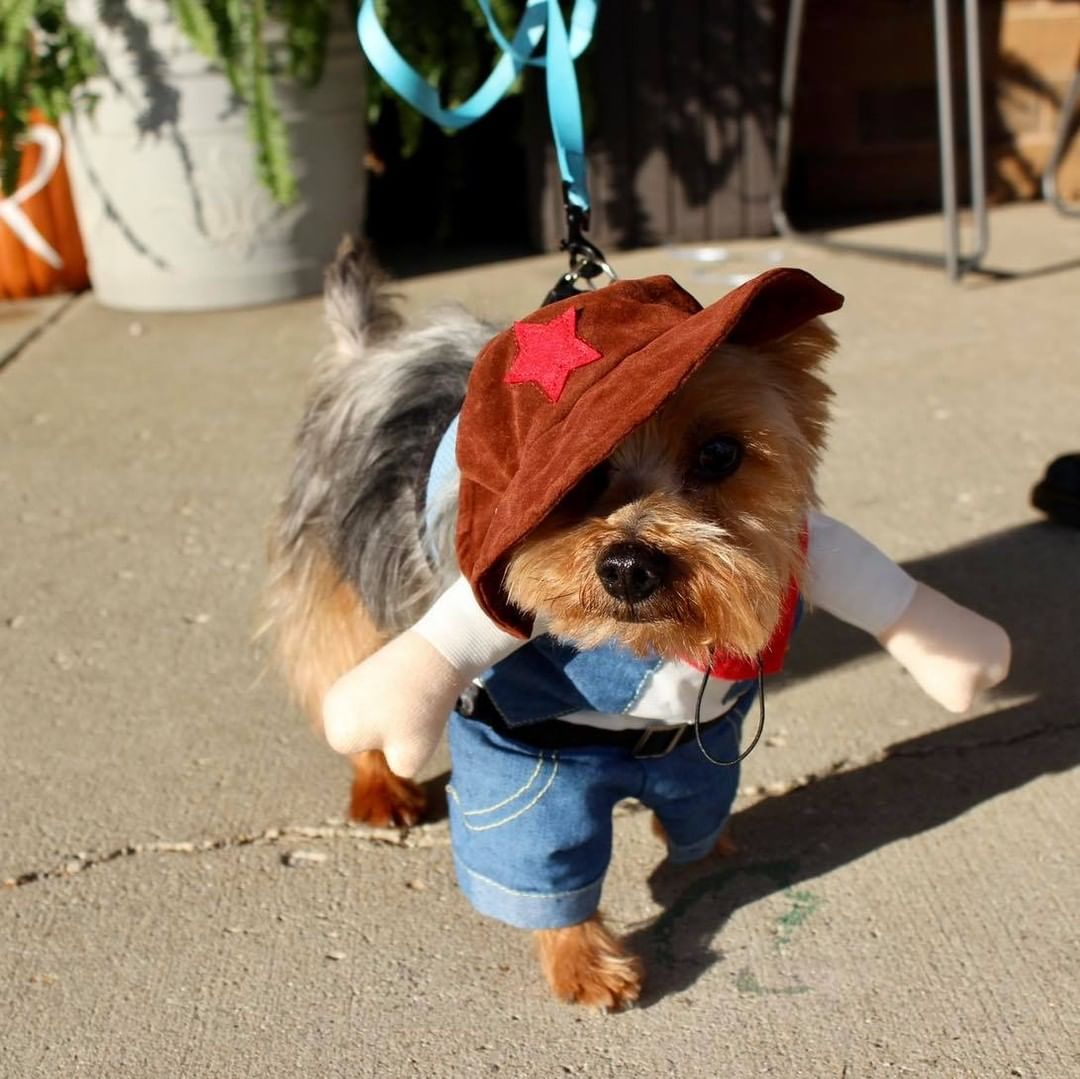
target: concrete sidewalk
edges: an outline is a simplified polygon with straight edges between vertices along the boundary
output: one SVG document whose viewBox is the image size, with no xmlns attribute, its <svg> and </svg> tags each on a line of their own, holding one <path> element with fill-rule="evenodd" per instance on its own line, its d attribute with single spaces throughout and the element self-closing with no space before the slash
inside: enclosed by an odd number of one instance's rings
<svg viewBox="0 0 1080 1079">
<path fill-rule="evenodd" d="M 1080 447 L 1080 268 L 1053 269 L 1080 255 L 1080 227 L 1035 206 L 994 212 L 996 278 L 948 286 L 940 272 L 773 242 L 732 243 L 730 261 L 710 266 L 663 248 L 618 257 L 624 276 L 669 271 L 705 302 L 778 259 L 810 269 L 848 297 L 834 322 L 844 347 L 831 368 L 837 414 L 822 486 L 827 506 L 933 583 L 1006 623 L 1015 640 L 1015 676 L 972 717 L 942 713 L 869 641 L 819 615 L 799 631 L 791 673 L 770 696 L 767 743 L 748 759 L 735 825 L 741 856 L 676 872 L 664 868 L 645 813 L 623 809 L 604 907 L 644 955 L 650 975 L 641 1008 L 620 1016 L 600 1016 L 548 1000 L 526 936 L 476 916 L 455 890 L 444 819 L 403 834 L 345 827 L 348 767 L 307 730 L 252 644 L 267 522 L 281 490 L 312 356 L 324 339 L 318 301 L 227 314 L 130 316 L 101 309 L 91 297 L 23 310 L 0 337 L 11 358 L 0 374 L 0 805 L 0 1076 L 71 1077 L 589 1076 L 1070 1077 L 1080 1074 L 1080 858 L 1078 623 L 1080 534 L 1040 523 L 1026 499 L 1050 457 Z M 452 299 L 504 320 L 534 307 L 562 264 L 548 257 L 411 280 L 401 286 L 412 308 Z M 933 246 L 939 223 L 923 220 L 870 231 Z M 430 777 L 441 790 L 445 756 Z"/>
</svg>

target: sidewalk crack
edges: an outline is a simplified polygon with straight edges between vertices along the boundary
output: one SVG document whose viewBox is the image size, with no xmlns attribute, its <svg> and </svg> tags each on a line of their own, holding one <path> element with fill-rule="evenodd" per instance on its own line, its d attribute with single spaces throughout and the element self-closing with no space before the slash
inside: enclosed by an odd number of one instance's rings
<svg viewBox="0 0 1080 1079">
<path fill-rule="evenodd" d="M 72 877 L 93 868 L 128 858 L 148 854 L 202 854 L 253 846 L 271 846 L 300 840 L 345 839 L 364 844 L 414 849 L 448 847 L 451 843 L 446 820 L 405 828 L 383 828 L 349 824 L 332 818 L 318 825 L 290 825 L 237 835 L 191 840 L 130 843 L 109 850 L 74 853 L 53 866 L 28 871 L 0 881 L 0 888 L 8 890 L 53 879 Z M 1080 722 L 1039 725 L 1006 737 L 927 746 L 891 747 L 859 759 L 841 758 L 821 770 L 780 783 L 744 789 L 743 794 L 756 801 L 763 797 L 782 796 L 842 773 L 877 764 L 891 759 L 940 757 L 1014 746 L 1044 737 L 1080 730 Z M 619 805 L 615 816 L 637 812 L 637 806 Z"/>
<path fill-rule="evenodd" d="M 50 329 L 68 312 L 75 306 L 83 294 L 77 293 L 68 296 L 60 301 L 54 309 L 29 328 L 12 344 L 5 350 L 0 352 L 0 371 L 13 364 L 28 347 Z"/>
<path fill-rule="evenodd" d="M 348 824 L 334 819 L 319 825 L 288 825 L 278 828 L 268 828 L 260 832 L 194 840 L 130 843 L 105 851 L 80 851 L 51 866 L 28 871 L 0 881 L 0 887 L 11 889 L 48 880 L 75 876 L 90 869 L 116 861 L 145 854 L 201 854 L 254 846 L 276 845 L 306 839 L 346 839 L 375 846 L 388 846 L 413 849 L 449 846 L 449 830 L 445 821 L 405 828 L 383 828 Z"/>
<path fill-rule="evenodd" d="M 744 788 L 741 793 L 755 800 L 765 797 L 781 796 L 843 773 L 897 759 L 918 759 L 961 755 L 974 752 L 1010 747 L 1051 735 L 1080 731 L 1080 722 L 1050 723 L 1031 728 L 1006 737 L 922 746 L 892 746 L 861 758 L 840 758 L 818 771 L 762 786 Z"/>
</svg>

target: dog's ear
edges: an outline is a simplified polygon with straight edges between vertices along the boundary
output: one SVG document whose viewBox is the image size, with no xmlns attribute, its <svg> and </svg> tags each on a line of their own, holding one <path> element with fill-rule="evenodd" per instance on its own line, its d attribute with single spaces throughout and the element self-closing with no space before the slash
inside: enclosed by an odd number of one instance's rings
<svg viewBox="0 0 1080 1079">
<path fill-rule="evenodd" d="M 815 318 L 783 337 L 764 346 L 771 356 L 782 364 L 800 371 L 807 372 L 817 370 L 835 350 L 837 345 L 837 336 L 820 318 Z"/>
<path fill-rule="evenodd" d="M 807 443 L 818 453 L 823 449 L 829 417 L 828 403 L 832 393 L 821 377 L 820 368 L 837 346 L 836 334 L 819 318 L 814 318 L 790 333 L 762 347 L 770 372 L 772 384 L 787 400 L 793 417 Z"/>
</svg>

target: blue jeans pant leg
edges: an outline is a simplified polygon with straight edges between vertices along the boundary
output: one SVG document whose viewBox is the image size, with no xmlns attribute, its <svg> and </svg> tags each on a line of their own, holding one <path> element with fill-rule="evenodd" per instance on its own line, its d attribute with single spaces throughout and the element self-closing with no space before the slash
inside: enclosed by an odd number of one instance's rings
<svg viewBox="0 0 1080 1079">
<path fill-rule="evenodd" d="M 453 770 L 448 791 L 452 845 L 459 887 L 479 912 L 525 929 L 556 928 L 581 923 L 596 911 L 611 854 L 613 806 L 621 797 L 638 792 L 627 788 L 639 782 L 635 770 L 620 763 L 620 751 L 602 749 L 540 750 L 503 737 L 481 722 L 452 715 L 449 736 Z"/>
<path fill-rule="evenodd" d="M 738 790 L 740 770 L 739 765 L 723 766 L 712 764 L 702 754 L 693 736 L 668 756 L 647 761 L 646 788 L 640 799 L 655 812 L 667 835 L 670 860 L 675 863 L 691 862 L 706 857 L 713 849 L 727 821 Z M 756 697 L 755 690 L 748 690 L 731 709 L 723 720 L 703 732 L 702 739 L 709 754 L 717 760 L 732 761 L 739 755 L 742 721 Z"/>
</svg>

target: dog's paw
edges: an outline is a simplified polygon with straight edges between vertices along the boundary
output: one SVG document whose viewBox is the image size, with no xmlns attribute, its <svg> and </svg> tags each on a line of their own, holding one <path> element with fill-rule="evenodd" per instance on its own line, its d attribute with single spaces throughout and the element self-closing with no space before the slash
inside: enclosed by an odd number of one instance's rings
<svg viewBox="0 0 1080 1079">
<path fill-rule="evenodd" d="M 740 852 L 740 848 L 738 844 L 734 839 L 732 835 L 730 825 L 726 825 L 720 834 L 713 848 L 713 856 L 718 857 L 734 857 Z"/>
<path fill-rule="evenodd" d="M 594 964 L 584 963 L 579 967 L 563 971 L 562 979 L 550 983 L 557 997 L 569 1003 L 576 1003 L 606 1011 L 620 1011 L 632 1006 L 639 998 L 643 980 L 642 964 L 637 957 L 629 954 L 619 957 L 604 957 Z"/>
<path fill-rule="evenodd" d="M 657 815 L 653 814 L 651 818 L 651 829 L 655 837 L 667 847 L 669 843 L 667 832 Z"/>
<path fill-rule="evenodd" d="M 427 797 L 423 789 L 414 782 L 395 775 L 388 767 L 382 753 L 374 751 L 358 754 L 352 758 L 355 773 L 351 791 L 349 820 L 377 827 L 412 827 L 423 819 L 427 806 Z"/>
<path fill-rule="evenodd" d="M 562 929 L 539 931 L 536 935 L 542 969 L 555 996 L 569 1003 L 576 1003 L 606 1011 L 618 1011 L 633 1005 L 639 997 L 643 980 L 643 968 L 639 958 L 626 951 L 619 940 L 610 933 L 598 915 L 584 923 Z"/>
</svg>

